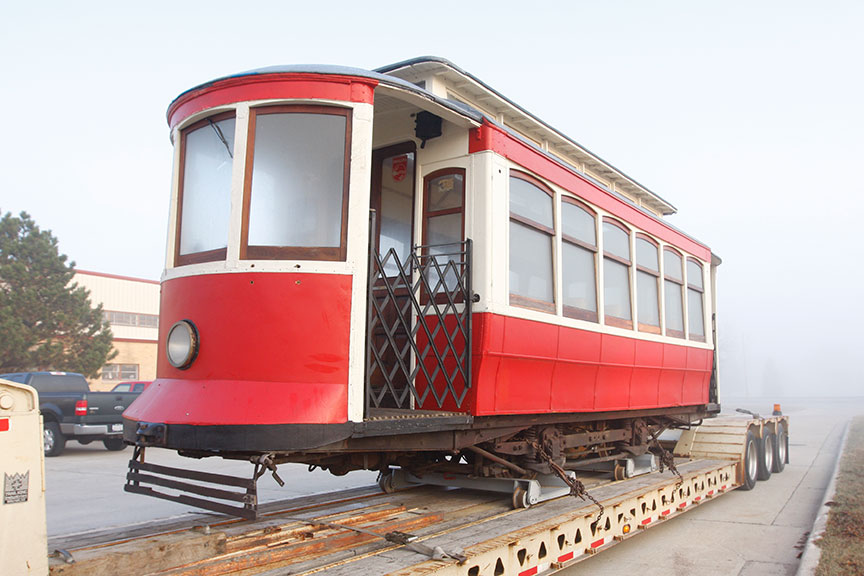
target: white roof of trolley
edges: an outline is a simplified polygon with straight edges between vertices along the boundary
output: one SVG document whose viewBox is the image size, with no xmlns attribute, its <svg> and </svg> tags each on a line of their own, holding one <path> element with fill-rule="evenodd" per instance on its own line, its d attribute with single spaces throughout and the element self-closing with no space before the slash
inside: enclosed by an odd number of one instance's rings
<svg viewBox="0 0 864 576">
<path fill-rule="evenodd" d="M 674 206 L 564 134 L 448 60 L 431 56 L 424 56 L 385 66 L 372 71 L 358 68 L 328 65 L 289 65 L 260 68 L 223 77 L 197 86 L 178 96 L 169 108 L 190 92 L 196 91 L 226 79 L 255 75 L 297 73 L 340 75 L 374 79 L 381 85 L 412 94 L 414 98 L 429 101 L 448 110 L 452 119 L 459 116 L 475 126 L 485 121 L 499 126 L 551 158 L 572 169 L 613 193 L 655 214 L 668 215 L 678 212 Z"/>
<path fill-rule="evenodd" d="M 607 189 L 629 198 L 654 212 L 664 215 L 669 215 L 678 212 L 674 206 L 644 186 L 569 137 L 507 98 L 471 74 L 446 59 L 432 56 L 424 56 L 377 68 L 376 72 L 398 77 L 413 83 L 421 83 L 424 88 L 450 101 L 457 100 L 481 109 L 485 116 L 512 133 L 522 135 L 543 151 L 562 160 Z"/>
</svg>

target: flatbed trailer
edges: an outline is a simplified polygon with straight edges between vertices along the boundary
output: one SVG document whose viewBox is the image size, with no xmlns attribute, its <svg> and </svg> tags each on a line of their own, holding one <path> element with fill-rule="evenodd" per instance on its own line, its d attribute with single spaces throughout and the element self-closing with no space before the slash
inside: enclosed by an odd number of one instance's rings
<svg viewBox="0 0 864 576">
<path fill-rule="evenodd" d="M 747 487 L 763 457 L 759 448 L 766 437 L 781 445 L 779 472 L 788 457 L 788 418 L 784 416 L 717 418 L 682 433 L 674 449 L 678 474 L 657 471 L 617 481 L 596 473 L 581 473 L 580 478 L 595 502 L 567 496 L 525 508 L 513 508 L 512 497 L 471 489 L 421 485 L 385 494 L 374 486 L 262 505 L 258 521 L 241 520 L 214 514 L 201 514 L 189 519 L 49 540 L 49 550 L 62 550 L 50 558 L 50 574 L 65 576 L 115 574 L 192 575 L 310 574 L 347 575 L 365 574 L 474 576 L 512 574 L 522 576 L 555 573 L 736 488 Z"/>
</svg>

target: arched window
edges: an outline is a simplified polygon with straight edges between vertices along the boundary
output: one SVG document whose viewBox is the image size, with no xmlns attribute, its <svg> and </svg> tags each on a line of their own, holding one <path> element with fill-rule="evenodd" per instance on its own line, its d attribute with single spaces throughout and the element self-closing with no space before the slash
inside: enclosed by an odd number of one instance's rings
<svg viewBox="0 0 864 576">
<path fill-rule="evenodd" d="M 179 190 L 174 266 L 226 259 L 230 209 L 230 200 L 236 119 L 233 111 L 203 119 L 182 130 L 180 138 Z"/>
<path fill-rule="evenodd" d="M 704 314 L 704 295 L 703 272 L 702 264 L 692 258 L 688 258 L 687 263 L 687 284 L 688 306 L 688 317 L 689 339 L 704 342 L 706 342 Z"/>
<path fill-rule="evenodd" d="M 521 172 L 511 171 L 509 181 L 510 216 L 509 235 L 509 280 L 510 304 L 550 312 L 555 312 L 553 265 L 553 242 L 555 233 L 553 211 L 553 192 L 538 180 Z"/>
<path fill-rule="evenodd" d="M 666 247 L 663 252 L 664 262 L 665 321 L 666 335 L 684 339 L 683 290 L 683 262 L 682 257 L 678 252 Z"/>
<path fill-rule="evenodd" d="M 426 253 L 433 256 L 451 255 L 446 258 L 441 258 L 437 260 L 442 268 L 450 261 L 455 261 L 458 265 L 461 257 L 455 255 L 460 251 L 456 244 L 464 240 L 465 169 L 459 168 L 447 168 L 430 173 L 424 180 L 423 228 L 423 244 L 426 248 Z M 444 280 L 444 286 L 439 287 L 441 292 L 456 289 L 457 279 L 453 269 L 447 269 Z M 433 273 L 428 279 L 433 290 L 438 282 Z"/>
<path fill-rule="evenodd" d="M 596 260 L 597 246 L 595 216 L 592 210 L 577 200 L 564 196 L 561 205 L 562 250 L 563 314 L 568 317 L 597 322 Z"/>
<path fill-rule="evenodd" d="M 660 274 L 658 250 L 658 245 L 654 240 L 638 234 L 636 239 L 637 289 L 637 302 L 638 330 L 658 334 L 660 334 L 659 288 L 659 278 Z"/>
<path fill-rule="evenodd" d="M 613 326 L 632 329 L 631 290 L 630 279 L 631 255 L 629 230 L 622 224 L 612 219 L 604 219 L 603 225 L 604 259 L 604 313 L 606 323 Z"/>
</svg>

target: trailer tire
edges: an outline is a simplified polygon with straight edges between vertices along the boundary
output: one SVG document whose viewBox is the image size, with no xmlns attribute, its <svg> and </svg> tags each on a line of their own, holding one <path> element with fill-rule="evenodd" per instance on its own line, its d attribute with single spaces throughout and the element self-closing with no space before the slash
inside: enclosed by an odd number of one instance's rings
<svg viewBox="0 0 864 576">
<path fill-rule="evenodd" d="M 773 469 L 771 470 L 775 473 L 779 473 L 783 471 L 788 460 L 788 446 L 789 438 L 784 425 L 781 421 L 777 427 L 777 434 L 774 449 Z"/>
<path fill-rule="evenodd" d="M 763 481 L 770 479 L 774 465 L 774 460 L 776 440 L 776 434 L 766 429 L 763 432 L 763 436 L 759 444 L 759 456 L 758 479 Z"/>
<path fill-rule="evenodd" d="M 58 456 L 64 451 L 66 443 L 66 438 L 61 432 L 58 422 L 51 420 L 44 421 L 43 434 L 43 443 L 44 455 L 47 457 L 53 457 Z"/>
<path fill-rule="evenodd" d="M 752 490 L 755 486 L 758 478 L 759 456 L 758 440 L 752 429 L 746 433 L 744 457 L 742 464 L 743 468 L 743 481 L 741 487 L 742 490 Z"/>
</svg>

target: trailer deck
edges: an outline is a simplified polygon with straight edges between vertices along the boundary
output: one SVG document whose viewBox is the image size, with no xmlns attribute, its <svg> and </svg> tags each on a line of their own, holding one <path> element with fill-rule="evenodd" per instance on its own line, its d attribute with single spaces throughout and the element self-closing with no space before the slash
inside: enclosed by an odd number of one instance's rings
<svg viewBox="0 0 864 576">
<path fill-rule="evenodd" d="M 599 522 L 600 510 L 594 503 L 566 496 L 525 509 L 513 509 L 509 496 L 473 490 L 423 486 L 387 494 L 371 487 L 267 504 L 258 521 L 231 519 L 215 514 L 199 514 L 175 521 L 49 540 L 49 549 L 66 551 L 51 557 L 50 570 L 53 575 L 152 574 L 175 576 L 197 574 L 309 574 L 324 571 L 328 574 L 459 575 L 473 576 L 507 574 L 527 575 L 553 573 L 738 486 L 736 479 L 737 462 L 731 460 L 701 459 L 677 464 L 683 480 L 666 470 L 615 482 L 592 475 L 579 476 L 604 509 Z"/>
</svg>

